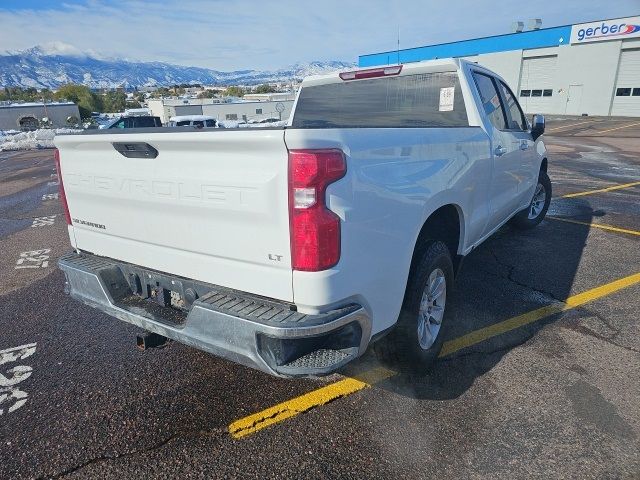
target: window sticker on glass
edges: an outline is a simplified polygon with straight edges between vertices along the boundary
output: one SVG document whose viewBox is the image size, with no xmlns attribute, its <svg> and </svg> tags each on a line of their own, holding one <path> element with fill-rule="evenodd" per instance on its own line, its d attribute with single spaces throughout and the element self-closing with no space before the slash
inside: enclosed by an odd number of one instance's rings
<svg viewBox="0 0 640 480">
<path fill-rule="evenodd" d="M 454 97 L 455 87 L 446 87 L 440 88 L 439 111 L 453 111 L 454 105 Z"/>
</svg>

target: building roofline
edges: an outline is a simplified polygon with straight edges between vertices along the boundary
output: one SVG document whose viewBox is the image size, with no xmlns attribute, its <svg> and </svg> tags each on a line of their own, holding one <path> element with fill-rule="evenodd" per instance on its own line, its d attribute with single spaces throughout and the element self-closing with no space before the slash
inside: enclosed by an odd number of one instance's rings
<svg viewBox="0 0 640 480">
<path fill-rule="evenodd" d="M 0 104 L 0 108 L 34 108 L 47 107 L 47 108 L 59 106 L 70 106 L 76 104 L 72 102 L 54 102 L 50 103 L 26 102 L 22 103 Z"/>
<path fill-rule="evenodd" d="M 442 47 L 469 42 L 492 39 L 525 34 L 534 34 L 537 32 L 541 32 L 550 31 L 556 29 L 564 29 L 586 23 L 603 22 L 627 17 L 611 17 L 613 18 L 591 20 L 578 23 L 560 25 L 532 30 L 528 30 L 520 32 L 513 32 L 502 34 L 471 38 L 454 41 L 435 44 L 429 44 L 406 48 L 360 55 L 359 58 L 363 58 L 377 55 L 392 54 L 400 52 L 404 52 L 414 50 L 420 48 Z M 628 15 L 632 17 L 637 15 Z"/>
</svg>

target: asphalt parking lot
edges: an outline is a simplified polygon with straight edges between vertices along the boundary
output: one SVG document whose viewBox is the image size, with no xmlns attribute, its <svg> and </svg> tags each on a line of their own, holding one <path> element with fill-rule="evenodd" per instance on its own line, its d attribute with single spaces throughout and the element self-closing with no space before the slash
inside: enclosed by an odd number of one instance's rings
<svg viewBox="0 0 640 480">
<path fill-rule="evenodd" d="M 175 343 L 165 348 L 141 352 L 134 347 L 137 329 L 72 301 L 63 292 L 64 278 L 55 261 L 69 250 L 65 221 L 58 200 L 52 150 L 0 153 L 0 478 L 239 478 L 640 478 L 640 162 L 640 119 L 556 118 L 548 120 L 546 138 L 554 197 L 546 220 L 535 229 L 523 233 L 506 226 L 468 257 L 450 303 L 456 323 L 435 370 L 425 377 L 408 376 L 379 365 L 369 355 L 340 374 L 318 379 L 280 380 Z"/>
</svg>

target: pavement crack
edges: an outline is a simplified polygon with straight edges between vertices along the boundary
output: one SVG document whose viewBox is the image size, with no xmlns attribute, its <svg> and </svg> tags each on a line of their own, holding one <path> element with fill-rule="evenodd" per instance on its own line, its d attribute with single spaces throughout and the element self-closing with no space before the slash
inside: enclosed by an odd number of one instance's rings
<svg viewBox="0 0 640 480">
<path fill-rule="evenodd" d="M 537 288 L 514 278 L 516 265 L 512 265 L 500 259 L 490 246 L 487 250 L 493 258 L 496 263 L 507 270 L 506 276 L 498 274 L 500 273 L 483 270 L 484 272 L 506 280 L 517 285 L 527 289 L 532 290 L 549 299 L 550 300 L 554 300 L 558 302 L 564 302 L 565 300 L 557 297 L 554 293 L 541 289 Z"/>
<path fill-rule="evenodd" d="M 118 459 L 126 458 L 154 451 L 162 448 L 171 442 L 181 437 L 186 438 L 209 437 L 218 434 L 226 433 L 226 430 L 219 428 L 192 432 L 177 432 L 165 439 L 147 447 L 136 449 L 122 453 L 108 454 L 101 455 L 90 459 L 77 465 L 68 468 L 54 475 L 46 475 L 35 477 L 39 480 L 44 479 L 59 479 L 95 464 Z"/>
</svg>

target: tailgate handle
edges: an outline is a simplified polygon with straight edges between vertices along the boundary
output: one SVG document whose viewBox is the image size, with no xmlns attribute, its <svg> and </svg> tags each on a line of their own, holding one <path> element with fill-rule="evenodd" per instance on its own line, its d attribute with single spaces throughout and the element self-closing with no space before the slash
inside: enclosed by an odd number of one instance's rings
<svg viewBox="0 0 640 480">
<path fill-rule="evenodd" d="M 156 158 L 158 155 L 158 151 L 149 144 L 141 142 L 115 142 L 111 144 L 119 153 L 128 158 Z"/>
</svg>

